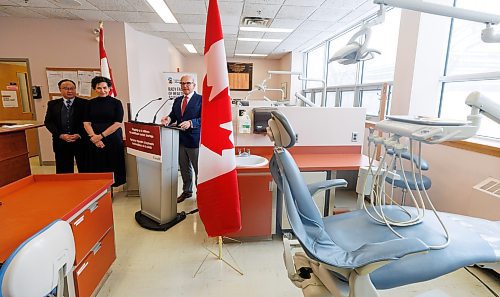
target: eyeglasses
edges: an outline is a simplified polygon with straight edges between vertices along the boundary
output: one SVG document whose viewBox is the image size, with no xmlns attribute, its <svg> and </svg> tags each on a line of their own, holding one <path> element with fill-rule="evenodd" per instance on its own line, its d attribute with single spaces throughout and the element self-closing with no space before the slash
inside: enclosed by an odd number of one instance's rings
<svg viewBox="0 0 500 297">
<path fill-rule="evenodd" d="M 182 85 L 186 85 L 189 86 L 195 83 L 193 82 L 181 82 L 178 84 Z"/>
<path fill-rule="evenodd" d="M 60 89 L 63 89 L 61 90 L 72 91 L 76 89 L 77 88 L 73 87 L 64 87 Z"/>
</svg>

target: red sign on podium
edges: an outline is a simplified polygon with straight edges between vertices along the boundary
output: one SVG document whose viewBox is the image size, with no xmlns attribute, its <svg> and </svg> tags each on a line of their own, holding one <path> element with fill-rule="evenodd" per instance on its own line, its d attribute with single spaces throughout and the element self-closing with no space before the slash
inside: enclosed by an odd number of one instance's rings
<svg viewBox="0 0 500 297">
<path fill-rule="evenodd" d="M 154 161 L 161 162 L 162 158 L 161 159 L 160 132 L 160 126 L 156 125 L 151 125 L 139 123 L 125 122 L 125 129 L 127 152 L 135 156 Z"/>
</svg>

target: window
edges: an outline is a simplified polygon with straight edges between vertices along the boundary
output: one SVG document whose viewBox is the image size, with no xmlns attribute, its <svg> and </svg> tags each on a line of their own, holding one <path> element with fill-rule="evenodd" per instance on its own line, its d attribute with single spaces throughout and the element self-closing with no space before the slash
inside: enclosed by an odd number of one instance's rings
<svg viewBox="0 0 500 297">
<path fill-rule="evenodd" d="M 378 116 L 380 112 L 380 99 L 381 91 L 379 90 L 367 90 L 361 92 L 362 99 L 361 106 L 366 108 L 366 114 L 369 116 Z"/>
<path fill-rule="evenodd" d="M 333 62 L 328 63 L 328 67 L 327 86 L 350 85 L 354 85 L 357 81 L 357 70 L 358 64 L 342 65 L 337 62 L 333 61 Z M 330 59 L 334 53 L 346 45 L 354 32 L 359 29 L 359 25 L 353 28 L 353 29 L 334 39 L 329 42 L 329 53 Z"/>
<path fill-rule="evenodd" d="M 463 120 L 470 114 L 470 108 L 464 104 L 467 95 L 473 91 L 479 91 L 492 98 L 500 98 L 500 43 L 484 43 L 481 39 L 481 30 L 485 28 L 483 24 L 457 19 L 452 20 L 447 61 L 445 68 L 445 75 L 442 80 L 442 93 L 439 117 Z M 500 7 L 497 0 L 480 0 L 472 1 L 456 0 L 455 6 L 462 8 L 495 14 L 500 14 Z M 500 140 L 500 130 L 495 122 L 483 116 L 480 129 L 476 135 Z"/>
<path fill-rule="evenodd" d="M 372 32 L 370 40 L 369 47 L 381 51 L 380 55 L 376 54 L 374 59 L 363 62 L 362 83 L 368 83 L 389 81 L 393 81 L 398 41 L 399 29 L 401 13 L 401 9 L 393 9 L 387 13 L 384 23 L 372 27 Z"/>
<path fill-rule="evenodd" d="M 354 107 L 354 101 L 355 97 L 354 95 L 354 91 L 343 91 L 341 94 L 341 107 Z"/>
<path fill-rule="evenodd" d="M 325 44 L 320 46 L 307 53 L 307 65 L 306 74 L 307 78 L 319 79 L 323 79 L 324 77 L 325 55 Z M 311 88 L 319 88 L 323 87 L 321 82 L 311 81 L 306 81 L 306 89 Z"/>
<path fill-rule="evenodd" d="M 336 105 L 336 92 L 327 92 L 326 107 L 335 107 Z"/>
</svg>

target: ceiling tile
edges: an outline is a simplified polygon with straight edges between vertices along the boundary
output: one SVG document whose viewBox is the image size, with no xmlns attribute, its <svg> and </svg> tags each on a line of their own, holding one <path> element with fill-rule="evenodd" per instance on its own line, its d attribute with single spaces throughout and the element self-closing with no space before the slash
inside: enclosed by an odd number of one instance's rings
<svg viewBox="0 0 500 297">
<path fill-rule="evenodd" d="M 149 32 L 152 34 L 156 36 L 157 36 L 168 39 L 178 39 L 185 40 L 189 41 L 190 40 L 188 35 L 186 33 L 178 32 Z"/>
<path fill-rule="evenodd" d="M 136 11 L 134 8 L 129 5 L 126 1 L 120 0 L 86 0 L 96 7 L 101 10 L 118 11 Z"/>
<path fill-rule="evenodd" d="M 283 5 L 276 16 L 277 19 L 283 18 L 284 19 L 297 19 L 301 20 L 305 19 L 316 9 L 315 7 L 299 6 L 289 6 Z"/>
<path fill-rule="evenodd" d="M 245 3 L 243 11 L 243 16 L 253 17 L 274 18 L 276 15 L 281 6 L 282 5 L 277 5 L 255 4 L 251 4 Z"/>
<path fill-rule="evenodd" d="M 238 37 L 245 38 L 262 38 L 264 36 L 264 32 L 256 32 L 240 31 L 238 35 Z"/>
<path fill-rule="evenodd" d="M 327 21 L 334 22 L 339 20 L 342 18 L 351 11 L 351 10 L 339 8 L 331 9 L 325 9 L 321 8 L 317 10 L 309 17 L 309 20 L 318 21 Z"/>
<path fill-rule="evenodd" d="M 286 0 L 284 3 L 284 5 L 295 6 L 318 6 L 322 4 L 325 0 Z"/>
<path fill-rule="evenodd" d="M 272 39 L 284 39 L 288 37 L 291 33 L 282 33 L 270 32 L 266 32 L 263 37 L 263 38 Z"/>
<path fill-rule="evenodd" d="M 155 23 L 149 23 L 150 27 L 152 31 L 157 31 L 176 32 L 184 32 L 183 28 L 178 24 Z"/>
<path fill-rule="evenodd" d="M 186 0 L 182 1 L 174 0 L 167 0 L 168 7 L 170 8 L 173 13 L 192 14 L 205 14 L 207 13 L 205 1 Z"/>
<path fill-rule="evenodd" d="M 187 32 L 187 34 L 191 40 L 196 39 L 201 39 L 205 38 L 205 33 L 195 32 Z"/>
<path fill-rule="evenodd" d="M 205 32 L 206 25 L 201 25 L 185 24 L 181 24 L 185 32 Z"/>
<path fill-rule="evenodd" d="M 57 6 L 49 1 L 45 0 L 32 0 L 28 1 L 22 0 L 10 0 L 11 2 L 20 6 L 29 7 L 36 7 L 53 8 L 57 8 Z"/>
<path fill-rule="evenodd" d="M 246 3 L 250 3 L 265 4 L 275 4 L 279 5 L 283 4 L 284 0 L 246 0 Z"/>
<path fill-rule="evenodd" d="M 130 6 L 134 8 L 138 11 L 145 12 L 155 12 L 146 1 L 142 0 L 126 0 L 127 4 L 128 2 Z"/>
<path fill-rule="evenodd" d="M 198 14 L 175 14 L 175 16 L 177 20 L 180 24 L 190 24 L 205 25 L 207 16 L 206 15 Z"/>
<path fill-rule="evenodd" d="M 292 19 L 275 19 L 272 21 L 272 25 L 271 23 L 270 28 L 283 28 L 294 29 L 298 27 L 303 21 L 304 20 Z"/>
<path fill-rule="evenodd" d="M 29 9 L 29 8 L 22 7 L 18 7 L 2 6 L 0 9 L 2 12 L 7 14 L 10 16 L 15 17 L 36 18 L 46 18 L 46 17 Z"/>
<path fill-rule="evenodd" d="M 71 10 L 69 11 L 78 16 L 82 19 L 88 21 L 113 21 L 115 20 L 103 12 L 99 10 Z"/>
<path fill-rule="evenodd" d="M 161 31 L 159 30 L 153 30 L 151 25 L 153 24 L 151 23 L 128 23 L 130 26 L 136 30 L 143 31 Z"/>
<path fill-rule="evenodd" d="M 331 27 L 333 23 L 331 22 L 321 21 L 311 20 L 307 20 L 300 26 L 301 30 L 313 30 L 322 31 L 326 30 Z"/>
<path fill-rule="evenodd" d="M 235 53 L 252 53 L 258 44 L 258 42 L 252 42 L 238 41 L 236 45 Z"/>
<path fill-rule="evenodd" d="M 222 25 L 227 26 L 238 26 L 240 25 L 240 21 L 241 15 L 239 14 L 235 15 L 221 15 L 221 21 Z"/>
<path fill-rule="evenodd" d="M 161 18 L 155 13 L 142 12 L 138 12 L 110 11 L 105 11 L 106 14 L 114 19 L 114 20 L 124 22 L 162 22 Z"/>
<path fill-rule="evenodd" d="M 240 27 L 234 26 L 224 26 L 223 24 L 223 33 L 226 34 L 238 34 L 239 28 Z"/>
<path fill-rule="evenodd" d="M 60 3 L 54 0 L 49 0 L 57 7 L 64 8 L 72 10 L 98 10 L 97 7 L 96 7 L 89 2 L 85 0 L 79 0 L 77 1 L 81 4 L 79 5 L 75 5 Z"/>
<path fill-rule="evenodd" d="M 44 16 L 48 18 L 55 18 L 66 19 L 77 20 L 81 20 L 81 18 L 75 15 L 64 9 L 56 8 L 31 8 L 31 10 Z"/>
<path fill-rule="evenodd" d="M 271 51 L 279 45 L 277 43 L 259 42 L 259 43 L 255 49 L 254 52 L 257 53 L 267 53 L 273 52 Z"/>
<path fill-rule="evenodd" d="M 219 8 L 219 13 L 222 15 L 241 15 L 243 8 L 243 2 L 238 3 L 232 2 L 220 2 L 218 6 Z"/>
</svg>

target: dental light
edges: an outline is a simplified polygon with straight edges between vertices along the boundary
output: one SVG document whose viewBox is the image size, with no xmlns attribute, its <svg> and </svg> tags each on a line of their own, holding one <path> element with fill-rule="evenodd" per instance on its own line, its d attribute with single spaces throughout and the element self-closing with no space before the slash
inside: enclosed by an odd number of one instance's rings
<svg viewBox="0 0 500 297">
<path fill-rule="evenodd" d="M 370 41 L 372 31 L 371 30 L 372 26 L 380 24 L 384 22 L 385 18 L 385 7 L 380 4 L 380 8 L 377 14 L 377 17 L 369 22 L 363 25 L 360 30 L 353 35 L 348 42 L 347 45 L 335 52 L 328 62 L 336 61 L 341 64 L 346 65 L 357 63 L 361 61 L 372 60 L 375 56 L 375 54 L 381 54 L 381 52 L 375 49 L 368 48 Z"/>
<path fill-rule="evenodd" d="M 486 13 L 455 7 L 441 5 L 422 1 L 423 0 L 407 0 L 403 1 L 399 0 L 374 0 L 374 4 L 386 5 L 421 12 L 467 20 L 486 24 L 486 28 L 482 30 L 481 39 L 487 43 L 496 43 L 500 42 L 500 32 L 495 32 L 495 29 L 491 25 L 500 24 L 500 16 L 492 14 Z"/>
</svg>

